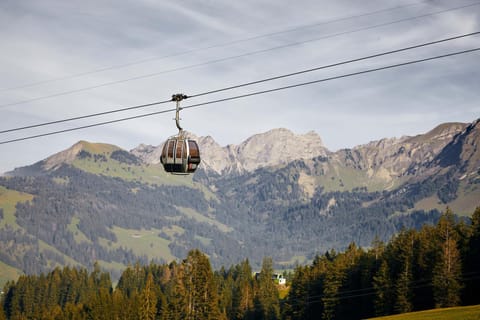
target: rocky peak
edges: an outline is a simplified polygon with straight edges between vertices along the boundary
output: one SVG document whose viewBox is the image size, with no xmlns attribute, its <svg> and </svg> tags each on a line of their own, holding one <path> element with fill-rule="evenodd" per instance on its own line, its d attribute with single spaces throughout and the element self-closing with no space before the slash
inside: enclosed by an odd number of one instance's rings
<svg viewBox="0 0 480 320">
<path fill-rule="evenodd" d="M 78 142 L 69 148 L 53 155 L 44 160 L 42 165 L 43 169 L 47 170 L 51 170 L 56 168 L 63 164 L 71 164 L 76 158 L 79 153 L 83 150 L 88 149 L 92 144 L 84 140 Z"/>
<path fill-rule="evenodd" d="M 130 151 L 131 153 L 140 159 L 145 163 L 152 164 L 156 164 L 160 163 L 160 157 L 162 150 L 163 143 L 162 145 L 156 147 L 151 145 L 140 144 L 140 145 Z"/>
<path fill-rule="evenodd" d="M 42 161 L 42 168 L 45 170 L 54 170 L 63 164 L 70 164 L 77 159 L 78 155 L 83 151 L 87 152 L 91 154 L 109 154 L 116 150 L 120 150 L 122 149 L 114 145 L 102 143 L 93 143 L 82 140 L 78 142 L 71 147 L 65 150 L 53 155 Z"/>
<path fill-rule="evenodd" d="M 426 133 L 412 137 L 408 136 L 404 136 L 400 138 L 387 138 L 354 147 L 352 150 L 342 150 L 332 155 L 331 159 L 345 166 L 353 167 L 357 169 L 366 170 L 371 177 L 382 177 L 383 180 L 392 181 L 399 177 L 407 175 L 415 174 L 420 170 L 424 170 L 452 140 L 455 136 L 462 132 L 467 126 L 467 124 L 459 123 L 446 123 L 440 125 Z"/>
<path fill-rule="evenodd" d="M 279 129 L 274 129 L 264 133 L 255 135 L 251 137 L 239 145 L 233 148 L 238 160 L 246 171 L 252 171 L 260 167 L 270 166 L 284 164 L 288 163 L 294 160 L 305 159 L 310 159 L 319 156 L 325 156 L 327 152 L 319 135 L 312 131 L 302 135 L 297 135 L 287 129 L 281 128 Z"/>
<path fill-rule="evenodd" d="M 321 139 L 319 135 L 312 131 L 302 135 L 298 135 L 286 129 L 283 128 L 279 129 L 274 129 L 264 133 L 254 135 L 238 145 L 229 145 L 222 147 L 211 136 L 203 137 L 198 137 L 189 133 L 188 135 L 197 141 L 200 147 L 202 160 L 201 167 L 207 171 L 212 171 L 218 174 L 227 173 L 236 173 L 249 172 L 261 167 L 286 164 L 294 160 L 303 159 L 308 159 L 327 154 L 328 150 L 324 147 Z M 161 154 L 163 143 L 157 147 L 144 145 L 140 145 L 130 152 L 146 163 L 159 163 L 159 159 Z"/>
<path fill-rule="evenodd" d="M 480 169 L 480 152 L 479 148 L 480 134 L 480 119 L 477 120 L 468 125 L 463 126 L 463 130 L 454 135 L 450 140 L 450 141 L 442 150 L 435 159 L 434 163 L 444 167 L 455 165 L 461 168 L 467 172 L 470 171 L 474 173 Z"/>
</svg>

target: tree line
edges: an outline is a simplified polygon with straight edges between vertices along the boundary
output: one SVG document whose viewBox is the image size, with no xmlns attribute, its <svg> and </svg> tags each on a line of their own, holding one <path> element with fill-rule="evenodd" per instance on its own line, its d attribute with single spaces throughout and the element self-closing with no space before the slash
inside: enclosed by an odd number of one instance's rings
<svg viewBox="0 0 480 320">
<path fill-rule="evenodd" d="M 343 252 L 338 253 L 333 250 L 315 258 L 311 266 L 299 266 L 295 269 L 289 293 L 283 305 L 284 319 L 356 319 L 436 308 L 480 303 L 478 292 L 480 286 L 480 208 L 477 208 L 472 216 L 470 224 L 457 220 L 451 210 L 447 208 L 436 225 L 425 225 L 419 230 L 405 229 L 400 232 L 386 244 L 377 239 L 372 244 L 370 250 L 364 250 L 353 243 Z"/>
<path fill-rule="evenodd" d="M 436 225 L 425 225 L 420 230 L 404 229 L 386 244 L 377 238 L 367 250 L 352 243 L 342 252 L 331 250 L 315 257 L 310 265 L 298 266 L 289 276 L 289 292 L 285 298 L 280 299 L 277 285 L 271 280 L 274 272 L 272 258 L 264 258 L 259 276 L 253 276 L 252 267 L 247 259 L 237 265 L 213 271 L 208 257 L 198 249 L 189 251 L 184 260 L 167 264 L 132 265 L 124 270 L 115 288 L 108 272 L 102 272 L 97 263 L 92 270 L 71 267 L 57 268 L 47 274 L 21 276 L 17 281 L 7 283 L 0 300 L 0 319 L 235 319 L 355 319 L 427 309 L 480 303 L 480 208 L 476 209 L 469 223 L 455 218 L 453 212 L 447 208 Z"/>
<path fill-rule="evenodd" d="M 216 269 L 248 257 L 255 268 L 260 268 L 263 256 L 270 256 L 277 261 L 289 261 L 292 256 L 303 256 L 312 261 L 316 254 L 334 248 L 338 250 L 344 248 L 352 241 L 363 248 L 371 243 L 375 235 L 385 241 L 403 227 L 419 228 L 426 223 L 436 223 L 441 213 L 435 210 L 428 212 L 417 211 L 407 215 L 394 215 L 412 209 L 415 201 L 434 194 L 446 181 L 437 179 L 403 187 L 398 191 L 370 192 L 365 188 L 343 191 L 327 192 L 319 186 L 311 198 L 306 198 L 299 184 L 299 170 L 308 169 L 303 162 L 294 162 L 282 170 L 259 169 L 254 173 L 237 176 L 229 176 L 202 182 L 215 187 L 214 197 L 208 198 L 200 189 L 183 186 L 151 185 L 138 181 L 130 181 L 88 173 L 65 164 L 54 171 L 28 176 L 0 177 L 0 186 L 34 195 L 33 201 L 17 203 L 15 210 L 15 219 L 20 229 L 12 232 L 2 228 L 1 233 L 10 233 L 13 237 L 0 237 L 0 259 L 28 274 L 50 271 L 50 265 L 64 265 L 65 256 L 70 257 L 83 266 L 91 269 L 95 260 L 126 265 L 137 262 L 148 263 L 148 257 L 137 254 L 127 247 L 120 247 L 113 227 L 136 230 L 154 228 L 160 230 L 159 236 L 169 242 L 170 253 L 179 258 L 185 257 L 190 248 L 198 248 L 209 256 L 212 264 Z M 226 232 L 217 226 L 184 214 L 179 208 L 187 208 L 227 226 L 231 231 Z M 186 232 L 170 235 L 161 231 L 181 227 Z M 57 250 L 40 248 L 40 240 Z M 111 269 L 113 281 L 118 280 L 120 274 Z M 111 155 L 123 159 L 127 155 L 120 152 Z M 199 241 L 199 237 L 207 238 L 209 241 Z M 80 157 L 90 157 L 85 151 Z M 296 265 L 292 261 L 288 268 L 292 268 Z"/>
</svg>

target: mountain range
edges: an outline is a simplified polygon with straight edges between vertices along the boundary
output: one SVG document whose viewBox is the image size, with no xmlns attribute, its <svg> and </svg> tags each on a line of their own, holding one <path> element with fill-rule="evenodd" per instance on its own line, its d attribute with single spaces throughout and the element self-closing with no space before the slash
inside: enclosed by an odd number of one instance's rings
<svg viewBox="0 0 480 320">
<path fill-rule="evenodd" d="M 368 247 L 375 238 L 387 240 L 403 227 L 419 227 L 424 224 L 435 222 L 448 205 L 459 216 L 471 215 L 480 202 L 480 119 L 470 123 L 444 123 L 424 134 L 384 139 L 333 152 L 324 146 L 319 135 L 314 132 L 298 135 L 286 129 L 276 129 L 253 136 L 238 145 L 221 146 L 211 137 L 194 137 L 200 145 L 202 160 L 200 167 L 193 176 L 173 176 L 164 172 L 159 160 L 162 146 L 141 145 L 130 151 L 109 144 L 80 141 L 70 148 L 29 166 L 16 169 L 0 178 L 0 281 L 11 279 L 21 273 L 37 273 L 61 265 L 92 266 L 96 260 L 104 268 L 118 275 L 125 266 L 140 261 L 169 261 L 183 257 L 190 248 L 198 248 L 209 255 L 214 266 L 228 266 L 248 257 L 257 266 L 265 256 L 273 257 L 277 268 L 290 268 L 332 248 L 342 249 L 351 242 Z"/>
</svg>

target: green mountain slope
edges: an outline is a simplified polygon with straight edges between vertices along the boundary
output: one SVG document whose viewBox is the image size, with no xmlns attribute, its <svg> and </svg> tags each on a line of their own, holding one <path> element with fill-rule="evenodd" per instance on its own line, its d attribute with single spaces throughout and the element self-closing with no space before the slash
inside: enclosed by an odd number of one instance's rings
<svg viewBox="0 0 480 320">
<path fill-rule="evenodd" d="M 221 174 L 200 168 L 194 176 L 176 176 L 165 173 L 159 164 L 149 164 L 133 153 L 112 145 L 81 141 L 70 148 L 28 167 L 20 168 L 0 178 L 0 260 L 12 267 L 27 273 L 46 271 L 57 265 L 79 265 L 91 267 L 96 260 L 116 277 L 125 266 L 136 262 L 167 261 L 184 257 L 191 248 L 198 248 L 209 255 L 214 266 L 230 265 L 248 257 L 253 266 L 259 266 L 263 257 L 269 256 L 284 267 L 292 267 L 297 259 L 309 259 L 332 248 L 341 249 L 353 241 L 362 246 L 369 246 L 375 237 L 387 240 L 403 227 L 417 228 L 426 223 L 434 223 L 448 205 L 459 215 L 470 215 L 479 204 L 480 194 L 480 125 L 477 121 L 471 124 L 444 124 L 424 135 L 382 140 L 335 153 L 322 151 L 325 155 L 239 173 Z"/>
</svg>

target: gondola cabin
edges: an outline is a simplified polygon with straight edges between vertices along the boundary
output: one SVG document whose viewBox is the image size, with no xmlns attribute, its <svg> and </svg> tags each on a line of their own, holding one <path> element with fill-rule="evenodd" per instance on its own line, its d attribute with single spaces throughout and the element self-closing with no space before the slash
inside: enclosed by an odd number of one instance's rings
<svg viewBox="0 0 480 320">
<path fill-rule="evenodd" d="M 171 137 L 164 143 L 160 160 L 164 167 L 165 171 L 174 174 L 185 174 L 194 173 L 201 161 L 199 148 L 195 140 L 194 140 L 179 136 Z"/>
</svg>

